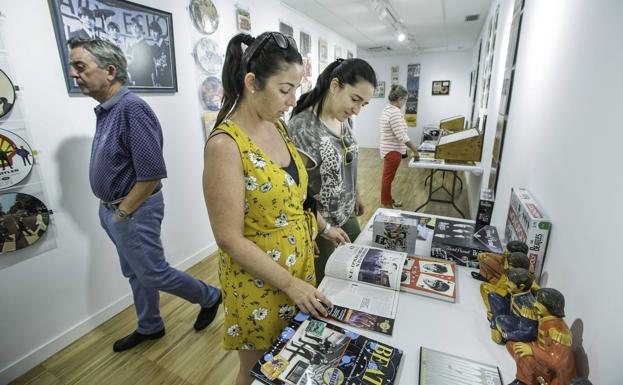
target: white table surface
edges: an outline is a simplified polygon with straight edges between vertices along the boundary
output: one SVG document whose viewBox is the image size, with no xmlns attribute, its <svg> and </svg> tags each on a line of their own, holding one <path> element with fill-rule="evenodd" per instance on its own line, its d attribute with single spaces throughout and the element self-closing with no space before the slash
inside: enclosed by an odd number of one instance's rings
<svg viewBox="0 0 623 385">
<path fill-rule="evenodd" d="M 396 384 L 405 385 L 414 385 L 419 383 L 419 351 L 421 346 L 451 354 L 498 366 L 502 374 L 503 384 L 510 383 L 515 377 L 515 364 L 503 345 L 496 345 L 490 338 L 490 327 L 485 315 L 485 309 L 480 296 L 479 288 L 480 282 L 472 278 L 470 272 L 475 270 L 457 265 L 458 272 L 457 281 L 457 299 L 455 304 L 419 295 L 400 292 L 397 316 L 395 321 L 393 336 L 388 336 L 374 332 L 360 329 L 333 321 L 328 321 L 403 350 L 403 355 Z M 376 212 L 353 243 L 372 246 L 372 225 Z M 433 233 L 431 229 L 427 241 L 417 240 L 416 245 L 416 255 L 429 257 Z M 435 217 L 431 215 L 409 212 L 420 216 Z M 451 218 L 454 220 L 473 223 L 473 221 Z M 262 385 L 263 383 L 256 380 L 252 385 Z M 385 211 L 397 211 L 399 210 L 378 209 Z"/>
<path fill-rule="evenodd" d="M 412 157 L 408 165 L 411 168 L 434 169 L 438 170 L 457 171 L 463 171 L 472 173 L 476 175 L 481 175 L 483 172 L 483 168 L 481 162 L 477 162 L 473 165 L 453 163 L 439 163 L 431 161 L 425 161 L 421 160 L 416 162 Z"/>
</svg>

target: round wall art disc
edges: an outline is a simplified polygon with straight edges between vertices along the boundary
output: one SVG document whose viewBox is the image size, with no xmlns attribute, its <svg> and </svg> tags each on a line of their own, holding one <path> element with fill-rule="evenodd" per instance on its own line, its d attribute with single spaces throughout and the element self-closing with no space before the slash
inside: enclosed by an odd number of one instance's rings
<svg viewBox="0 0 623 385">
<path fill-rule="evenodd" d="M 218 12 L 211 0 L 191 0 L 190 9 L 191 18 L 195 26 L 201 33 L 208 34 L 212 34 L 217 30 L 219 23 L 219 17 Z"/>
<path fill-rule="evenodd" d="M 195 44 L 194 51 L 194 56 L 196 64 L 205 72 L 210 75 L 218 75 L 222 70 L 223 60 L 222 56 L 218 52 L 218 45 L 214 40 L 203 37 Z"/>
<path fill-rule="evenodd" d="M 208 111 L 217 111 L 220 109 L 222 96 L 223 96 L 223 90 L 221 81 L 218 77 L 214 76 L 208 76 L 202 83 L 200 90 L 200 100 L 204 109 Z"/>
<path fill-rule="evenodd" d="M 4 116 L 9 113 L 13 106 L 15 101 L 15 91 L 14 86 L 12 82 L 8 76 L 0 68 L 0 118 Z"/>
<path fill-rule="evenodd" d="M 0 129 L 0 189 L 4 189 L 12 186 L 20 182 L 29 175 L 34 162 L 31 148 L 24 139 L 10 131 Z"/>
<path fill-rule="evenodd" d="M 0 252 L 4 253 L 22 249 L 31 245 L 38 241 L 48 229 L 49 221 L 49 213 L 47 207 L 37 198 L 29 194 L 17 193 L 8 193 L 4 194 L 0 194 Z"/>
</svg>

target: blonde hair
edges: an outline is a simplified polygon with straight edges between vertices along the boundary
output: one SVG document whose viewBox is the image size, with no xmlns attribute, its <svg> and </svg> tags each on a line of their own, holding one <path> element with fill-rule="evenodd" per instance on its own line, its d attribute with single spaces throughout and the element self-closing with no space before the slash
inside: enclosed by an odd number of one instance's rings
<svg viewBox="0 0 623 385">
<path fill-rule="evenodd" d="M 402 85 L 394 84 L 393 86 L 392 84 L 390 91 L 388 95 L 388 99 L 390 102 L 394 102 L 407 97 L 408 93 L 406 89 Z"/>
</svg>

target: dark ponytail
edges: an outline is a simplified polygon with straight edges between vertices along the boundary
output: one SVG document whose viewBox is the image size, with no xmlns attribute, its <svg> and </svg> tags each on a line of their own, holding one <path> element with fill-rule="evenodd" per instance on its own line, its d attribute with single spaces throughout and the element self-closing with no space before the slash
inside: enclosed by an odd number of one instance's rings
<svg viewBox="0 0 623 385">
<path fill-rule="evenodd" d="M 321 115 L 323 108 L 324 102 L 333 78 L 337 78 L 341 86 L 348 84 L 354 86 L 360 81 L 366 81 L 376 88 L 377 79 L 374 70 L 365 60 L 357 58 L 349 59 L 338 59 L 328 65 L 318 77 L 315 87 L 309 92 L 302 94 L 293 110 L 292 115 L 293 116 L 311 107 L 317 106 L 315 111 L 317 118 Z"/>
<path fill-rule="evenodd" d="M 266 42 L 265 38 L 268 31 L 254 38 L 247 34 L 241 33 L 234 36 L 228 44 L 222 72 L 223 95 L 221 108 L 218 114 L 214 127 L 217 128 L 233 110 L 243 97 L 244 85 L 244 78 L 247 72 L 255 74 L 256 85 L 259 90 L 263 88 L 267 79 L 278 71 L 286 69 L 284 64 L 296 63 L 302 66 L 302 58 L 295 45 L 291 43 L 287 49 L 280 48 L 270 36 Z M 245 68 L 243 68 L 243 51 L 241 46 L 243 42 L 247 47 L 247 55 L 255 49 L 253 46 L 261 44 L 262 39 L 266 43 L 250 58 L 244 60 Z"/>
<path fill-rule="evenodd" d="M 233 37 L 228 44 L 223 67 L 222 76 L 223 94 L 221 108 L 218 114 L 214 128 L 218 127 L 231 111 L 243 89 L 244 85 L 244 75 L 242 72 L 241 65 L 243 52 L 241 44 L 251 45 L 255 39 L 251 35 L 240 33 Z"/>
</svg>

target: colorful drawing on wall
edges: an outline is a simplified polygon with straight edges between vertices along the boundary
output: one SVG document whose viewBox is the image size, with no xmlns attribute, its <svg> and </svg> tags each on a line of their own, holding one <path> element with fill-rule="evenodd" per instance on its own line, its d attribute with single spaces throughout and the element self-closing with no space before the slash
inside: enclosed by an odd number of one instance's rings
<svg viewBox="0 0 623 385">
<path fill-rule="evenodd" d="M 442 81 L 433 81 L 432 84 L 432 95 L 449 95 L 450 84 L 450 80 L 444 80 Z"/>
<path fill-rule="evenodd" d="M 347 59 L 355 58 L 354 57 L 354 56 L 352 52 L 351 51 L 347 51 Z"/>
<path fill-rule="evenodd" d="M 392 66 L 390 72 L 391 85 L 399 84 L 399 66 Z"/>
<path fill-rule="evenodd" d="M 204 34 L 212 34 L 218 29 L 219 23 L 219 15 L 216 7 L 211 0 L 191 0 L 189 9 L 190 11 L 190 15 L 194 25 L 198 31 Z"/>
<path fill-rule="evenodd" d="M 284 23 L 285 22 L 280 22 L 279 25 L 279 32 L 287 36 L 294 38 L 293 31 L 293 27 L 288 24 Z"/>
<path fill-rule="evenodd" d="M 14 85 L 6 73 L 0 69 L 0 118 L 8 114 L 12 109 L 15 102 L 16 96 Z"/>
<path fill-rule="evenodd" d="M 417 126 L 417 115 L 419 92 L 420 68 L 420 64 L 409 64 L 407 71 L 407 89 L 408 93 L 406 105 L 405 118 L 408 126 Z"/>
<path fill-rule="evenodd" d="M 22 249 L 28 247 L 36 242 L 44 235 L 48 228 L 49 222 L 49 213 L 47 207 L 37 198 L 29 194 L 17 193 L 0 194 L 0 253 L 2 254 Z"/>
<path fill-rule="evenodd" d="M 236 23 L 238 31 L 247 33 L 251 33 L 252 26 L 251 21 L 250 12 L 246 9 L 236 6 Z"/>
<path fill-rule="evenodd" d="M 158 93 L 177 91 L 172 14 L 152 8 L 126 1 L 116 0 L 91 0 L 87 2 L 72 0 L 50 0 L 50 5 L 67 88 L 69 93 L 80 93 L 80 89 L 74 79 L 69 77 L 69 50 L 66 42 L 73 38 L 89 39 L 100 38 L 108 41 L 120 47 L 128 60 L 128 87 L 136 91 Z"/>
<path fill-rule="evenodd" d="M 202 83 L 200 90 L 200 101 L 203 108 L 207 111 L 218 111 L 221 106 L 221 101 L 223 94 L 223 90 L 221 81 L 218 77 L 214 76 L 208 76 Z"/>
<path fill-rule="evenodd" d="M 214 75 L 218 75 L 222 72 L 223 58 L 218 51 L 218 44 L 215 40 L 204 37 L 197 41 L 194 47 L 193 54 L 196 63 L 201 70 L 207 74 Z"/>
<path fill-rule="evenodd" d="M 318 41 L 319 69 L 319 73 L 321 73 L 327 65 L 328 63 L 328 44 L 326 40 L 320 39 Z"/>
<path fill-rule="evenodd" d="M 341 47 L 336 45 L 335 47 L 334 45 L 334 59 L 342 58 L 342 49 Z"/>
<path fill-rule="evenodd" d="M 375 98 L 384 98 L 385 96 L 385 81 L 377 81 L 377 86 L 376 86 L 372 97 Z"/>
<path fill-rule="evenodd" d="M 0 129 L 0 189 L 5 189 L 19 183 L 29 175 L 32 169 L 34 161 L 33 156 L 33 152 L 30 146 L 23 138 L 8 130 Z"/>
<path fill-rule="evenodd" d="M 303 63 L 303 77 L 301 83 L 301 92 L 304 93 L 309 91 L 313 88 L 312 67 L 311 42 L 311 36 L 304 32 L 300 32 L 300 53 L 302 57 Z"/>
</svg>

